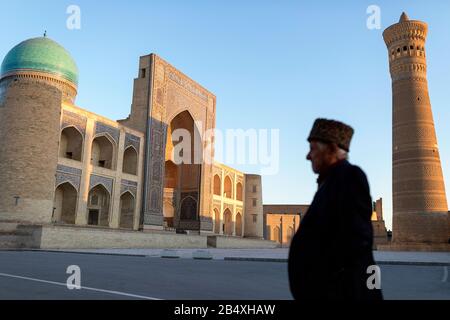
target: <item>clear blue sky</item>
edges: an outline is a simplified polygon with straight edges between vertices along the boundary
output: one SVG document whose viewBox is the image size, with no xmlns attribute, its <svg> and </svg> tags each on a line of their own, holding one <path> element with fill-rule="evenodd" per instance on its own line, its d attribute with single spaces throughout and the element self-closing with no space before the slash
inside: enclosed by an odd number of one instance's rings
<svg viewBox="0 0 450 320">
<path fill-rule="evenodd" d="M 126 118 L 131 104 L 132 83 L 137 74 L 138 56 L 155 52 L 217 95 L 217 127 L 221 129 L 236 128 L 280 128 L 281 146 L 280 173 L 263 178 L 264 203 L 310 203 L 316 189 L 315 178 L 305 157 L 308 147 L 305 141 L 315 117 L 337 118 L 352 125 L 356 131 L 351 150 L 351 161 L 361 166 L 368 175 L 373 199 L 384 197 L 386 224 L 391 227 L 391 90 L 386 49 L 382 37 L 382 30 L 397 21 L 402 11 L 406 11 L 410 18 L 426 21 L 430 28 L 427 45 L 428 73 L 431 98 L 448 196 L 450 188 L 450 138 L 448 133 L 450 90 L 450 1 L 322 1 L 229 1 L 184 0 L 173 1 L 7 1 L 0 22 L 0 56 L 4 57 L 10 48 L 22 40 L 40 35 L 47 29 L 48 36 L 63 45 L 76 60 L 80 73 L 79 93 L 77 103 L 81 107 L 114 119 Z M 80 5 L 82 15 L 82 29 L 71 31 L 66 28 L 66 8 L 72 4 Z M 381 30 L 367 30 L 366 25 L 366 9 L 371 3 L 381 7 Z M 259 172 L 258 167 L 236 166 L 240 170 Z"/>
</svg>

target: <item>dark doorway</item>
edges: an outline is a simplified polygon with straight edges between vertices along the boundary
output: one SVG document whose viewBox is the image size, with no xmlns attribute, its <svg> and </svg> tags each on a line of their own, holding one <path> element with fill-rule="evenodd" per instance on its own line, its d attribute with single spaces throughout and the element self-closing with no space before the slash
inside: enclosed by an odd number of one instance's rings
<svg viewBox="0 0 450 320">
<path fill-rule="evenodd" d="M 88 223 L 90 225 L 98 225 L 99 219 L 99 210 L 89 210 Z"/>
</svg>

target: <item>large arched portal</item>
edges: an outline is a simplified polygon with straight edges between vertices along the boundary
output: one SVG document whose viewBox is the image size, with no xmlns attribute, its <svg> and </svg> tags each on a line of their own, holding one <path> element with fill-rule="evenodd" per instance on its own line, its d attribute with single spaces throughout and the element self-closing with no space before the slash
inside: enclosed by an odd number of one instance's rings
<svg viewBox="0 0 450 320">
<path fill-rule="evenodd" d="M 120 228 L 129 229 L 133 229 L 134 223 L 135 200 L 133 195 L 129 192 L 126 192 L 121 196 L 120 201 L 120 221 L 119 226 Z"/>
<path fill-rule="evenodd" d="M 110 195 L 103 185 L 98 185 L 92 189 L 89 193 L 88 200 L 88 224 L 109 227 Z"/>
<path fill-rule="evenodd" d="M 82 159 L 82 153 L 83 139 L 82 135 L 78 130 L 73 127 L 68 127 L 63 129 L 61 133 L 59 152 L 59 156 L 63 158 L 74 159 L 72 160 L 81 161 Z"/>
<path fill-rule="evenodd" d="M 77 199 L 77 191 L 70 183 L 66 182 L 58 186 L 55 191 L 54 206 L 53 221 L 58 223 L 71 224 L 75 224 L 76 215 Z"/>
<path fill-rule="evenodd" d="M 180 231 L 187 230 L 191 230 L 200 231 L 199 209 L 202 160 L 202 147 L 199 133 L 194 122 L 193 118 L 188 111 L 183 111 L 173 118 L 167 130 L 165 161 L 164 198 L 164 217 L 167 225 L 173 221 L 173 227 Z"/>
</svg>

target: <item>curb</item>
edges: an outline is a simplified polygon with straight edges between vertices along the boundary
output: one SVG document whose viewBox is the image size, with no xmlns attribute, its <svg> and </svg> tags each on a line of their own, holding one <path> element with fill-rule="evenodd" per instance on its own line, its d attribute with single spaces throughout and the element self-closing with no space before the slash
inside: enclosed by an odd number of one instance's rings
<svg viewBox="0 0 450 320">
<path fill-rule="evenodd" d="M 282 258 L 254 258 L 236 257 L 224 257 L 224 260 L 229 261 L 243 261 L 262 262 L 278 262 L 287 263 L 288 261 L 288 259 Z"/>
<path fill-rule="evenodd" d="M 402 261 L 376 261 L 377 266 L 378 265 L 398 265 L 421 266 L 450 266 L 450 262 L 418 262 L 410 261 L 412 262 Z M 225 257 L 224 260 L 231 261 L 242 261 L 265 262 L 278 262 L 287 263 L 289 259 L 279 258 L 255 258 L 235 257 Z"/>
<path fill-rule="evenodd" d="M 153 258 L 176 259 L 176 258 L 181 259 L 181 257 L 154 255 L 135 254 L 117 253 L 92 252 L 69 251 L 38 249 L 0 249 L 0 252 L 41 252 L 58 253 L 73 254 L 96 255 L 114 256 L 133 257 Z M 287 263 L 289 259 L 283 258 L 261 258 L 253 257 L 255 258 L 247 257 L 224 257 L 223 259 L 207 258 L 201 258 L 197 257 L 195 258 L 190 258 L 188 259 L 201 260 L 213 260 L 236 261 L 263 262 L 268 262 Z M 450 266 L 450 262 L 432 262 L 410 261 L 376 261 L 376 265 L 395 265 L 418 266 L 441 266 L 446 267 Z"/>
<path fill-rule="evenodd" d="M 450 262 L 419 262 L 410 261 L 412 262 L 402 261 L 377 261 L 376 263 L 379 265 L 402 265 L 421 266 L 450 266 Z"/>
<path fill-rule="evenodd" d="M 134 254 L 116 253 L 94 252 L 89 252 L 71 251 L 51 250 L 31 249 L 1 249 L 0 252 L 40 252 L 57 253 L 74 254 L 95 255 L 117 256 L 136 257 L 147 257 L 147 255 L 139 254 Z"/>
</svg>

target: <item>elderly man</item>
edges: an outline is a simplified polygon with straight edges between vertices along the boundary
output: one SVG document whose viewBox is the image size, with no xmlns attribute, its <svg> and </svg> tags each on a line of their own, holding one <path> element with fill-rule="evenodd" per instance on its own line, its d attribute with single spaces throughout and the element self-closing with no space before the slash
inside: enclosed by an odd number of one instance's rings
<svg viewBox="0 0 450 320">
<path fill-rule="evenodd" d="M 368 274 L 368 267 L 375 264 L 372 251 L 373 235 L 371 220 L 372 204 L 368 182 L 365 173 L 358 167 L 351 164 L 346 160 L 354 130 L 345 124 L 334 120 L 316 119 L 308 140 L 310 144 L 310 150 L 306 159 L 311 161 L 313 170 L 318 176 L 318 188 L 312 203 L 291 243 L 288 267 L 291 292 L 296 300 L 310 299 L 345 300 L 382 300 L 381 289 L 370 289 L 367 283 L 373 272 Z"/>
</svg>

